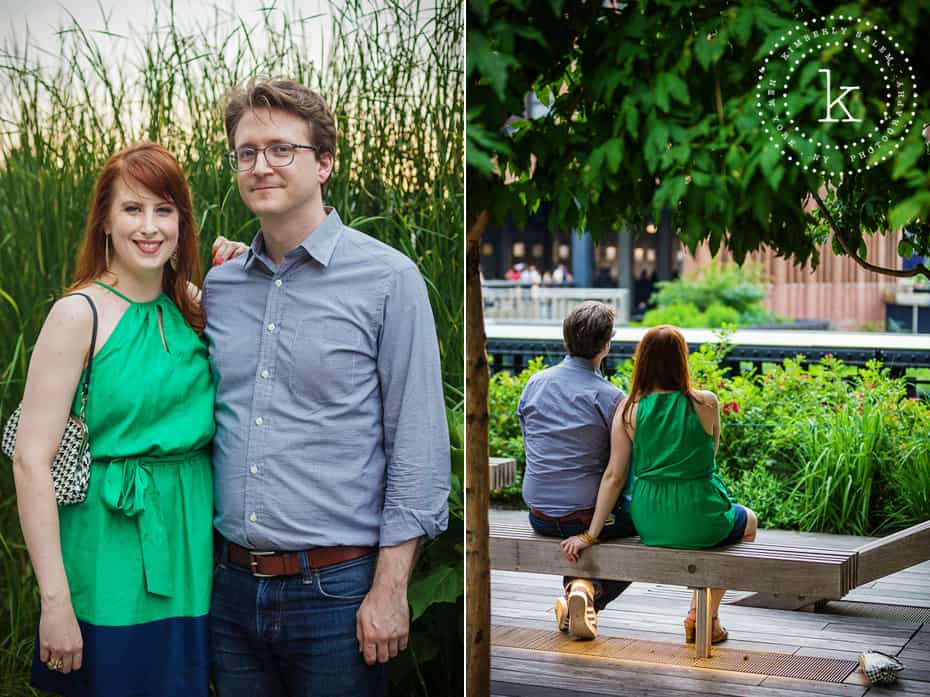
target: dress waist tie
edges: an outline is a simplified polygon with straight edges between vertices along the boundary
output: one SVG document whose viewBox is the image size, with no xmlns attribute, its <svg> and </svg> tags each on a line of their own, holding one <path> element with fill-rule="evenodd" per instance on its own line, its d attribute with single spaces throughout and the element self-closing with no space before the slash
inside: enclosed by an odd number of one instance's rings
<svg viewBox="0 0 930 697">
<path fill-rule="evenodd" d="M 160 506 L 159 493 L 152 475 L 153 467 L 182 464 L 204 451 L 193 451 L 176 455 L 149 455 L 98 461 L 104 467 L 102 495 L 105 505 L 110 509 L 136 519 L 139 533 L 145 584 L 148 592 L 155 595 L 170 597 L 174 592 L 174 578 L 171 553 L 168 546 L 167 534 Z"/>
</svg>

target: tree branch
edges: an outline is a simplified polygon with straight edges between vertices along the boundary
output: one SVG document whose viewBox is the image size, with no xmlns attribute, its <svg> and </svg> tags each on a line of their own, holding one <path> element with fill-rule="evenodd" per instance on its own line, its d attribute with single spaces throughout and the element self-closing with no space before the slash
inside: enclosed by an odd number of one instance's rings
<svg viewBox="0 0 930 697">
<path fill-rule="evenodd" d="M 841 232 L 832 215 L 819 195 L 817 191 L 811 191 L 812 195 L 821 211 L 825 216 L 836 239 L 845 253 L 855 261 L 861 267 L 872 272 L 894 277 L 913 277 L 921 274 L 930 279 L 930 268 L 921 263 L 911 270 L 899 270 L 878 266 L 870 263 L 858 255 L 852 248 Z"/>
<path fill-rule="evenodd" d="M 476 245 L 480 242 L 482 234 L 489 220 L 489 213 L 487 209 L 483 209 L 479 213 L 477 217 L 472 223 L 467 234 L 467 240 L 469 245 L 475 244 Z"/>
</svg>

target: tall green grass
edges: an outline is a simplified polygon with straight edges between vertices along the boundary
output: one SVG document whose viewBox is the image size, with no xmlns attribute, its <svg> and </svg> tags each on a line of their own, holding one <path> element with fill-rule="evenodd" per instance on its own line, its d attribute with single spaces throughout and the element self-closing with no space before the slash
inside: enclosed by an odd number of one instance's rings
<svg viewBox="0 0 930 697">
<path fill-rule="evenodd" d="M 202 236 L 203 268 L 209 268 L 208 246 L 217 234 L 248 242 L 259 224 L 241 203 L 233 176 L 220 159 L 226 148 L 221 105 L 226 89 L 256 74 L 293 77 L 322 92 L 336 115 L 340 131 L 336 172 L 324 195 L 346 222 L 401 249 L 417 263 L 427 283 L 439 335 L 447 403 L 460 416 L 463 391 L 463 37 L 461 5 L 451 0 L 421 5 L 417 0 L 350 1 L 333 3 L 330 49 L 321 57 L 321 19 L 283 11 L 273 4 L 255 21 L 242 19 L 232 26 L 219 6 L 208 26 L 192 29 L 182 26 L 171 5 L 157 7 L 156 29 L 144 34 L 115 38 L 103 18 L 100 27 L 65 26 L 58 36 L 57 60 L 42 66 L 29 45 L 0 49 L 0 419 L 4 420 L 21 397 L 31 350 L 49 307 L 69 281 L 95 177 L 106 158 L 128 143 L 145 139 L 159 141 L 177 156 L 189 180 Z M 461 501 L 453 491 L 449 539 L 428 549 L 418 570 L 419 587 L 436 588 L 437 605 L 425 610 L 417 626 L 421 658 L 399 663 L 397 694 L 440 694 L 461 679 L 461 633 L 454 630 L 461 615 L 461 580 L 439 584 L 437 567 L 453 565 L 461 534 Z M 37 609 L 34 581 L 19 529 L 9 461 L 0 464 L 0 694 L 31 694 L 26 682 Z"/>
<path fill-rule="evenodd" d="M 802 458 L 793 503 L 801 513 L 800 523 L 801 529 L 818 531 L 843 530 L 855 535 L 867 535 L 870 529 L 875 497 L 873 487 L 878 479 L 884 436 L 883 413 L 878 409 L 856 410 L 850 404 L 845 404 L 823 422 L 811 426 L 802 439 L 799 450 Z"/>
</svg>

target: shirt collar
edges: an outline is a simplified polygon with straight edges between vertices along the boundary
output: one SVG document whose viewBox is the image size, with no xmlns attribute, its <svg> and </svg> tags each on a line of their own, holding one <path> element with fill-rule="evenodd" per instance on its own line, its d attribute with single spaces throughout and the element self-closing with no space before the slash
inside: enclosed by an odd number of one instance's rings
<svg viewBox="0 0 930 697">
<path fill-rule="evenodd" d="M 566 364 L 574 366 L 599 374 L 599 372 L 595 369 L 593 360 L 577 356 L 566 355 L 562 362 Z"/>
<path fill-rule="evenodd" d="M 342 233 L 343 224 L 336 210 L 331 207 L 325 207 L 326 218 L 315 229 L 310 232 L 298 246 L 303 248 L 309 255 L 321 263 L 324 267 L 329 265 L 334 251 Z M 256 258 L 267 264 L 271 261 L 266 259 L 263 233 L 260 229 L 253 239 L 245 259 L 244 265 L 247 270 L 253 265 Z"/>
<path fill-rule="evenodd" d="M 343 224 L 336 210 L 332 207 L 324 207 L 326 216 L 322 223 L 304 239 L 301 245 L 310 255 L 324 266 L 328 266 L 342 233 Z"/>
</svg>

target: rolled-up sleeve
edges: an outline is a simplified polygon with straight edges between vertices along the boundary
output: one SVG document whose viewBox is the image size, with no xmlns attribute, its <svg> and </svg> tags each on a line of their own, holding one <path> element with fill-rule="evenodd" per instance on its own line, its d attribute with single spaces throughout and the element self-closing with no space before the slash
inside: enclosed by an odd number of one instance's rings
<svg viewBox="0 0 930 697">
<path fill-rule="evenodd" d="M 421 536 L 434 537 L 446 529 L 448 522 L 448 497 L 450 486 L 450 453 L 437 336 L 426 288 L 417 268 L 411 265 L 394 273 L 386 292 L 377 362 L 382 401 L 384 448 L 386 459 L 385 493 L 380 533 L 380 546 L 394 546 Z"/>
</svg>

